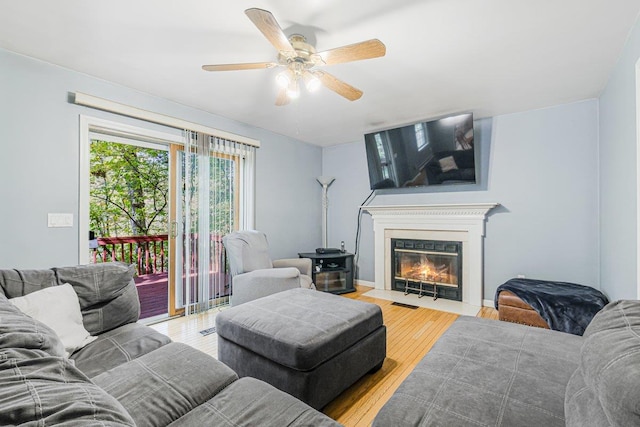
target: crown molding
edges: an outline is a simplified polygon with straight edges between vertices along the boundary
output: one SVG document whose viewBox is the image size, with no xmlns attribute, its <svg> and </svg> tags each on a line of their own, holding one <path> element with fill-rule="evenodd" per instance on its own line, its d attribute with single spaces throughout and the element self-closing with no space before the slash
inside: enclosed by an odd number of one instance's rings
<svg viewBox="0 0 640 427">
<path fill-rule="evenodd" d="M 499 205 L 498 203 L 475 203 L 471 204 L 445 204 L 423 205 L 390 205 L 368 206 L 360 206 L 363 210 L 370 213 L 374 218 L 388 216 L 440 216 L 466 218 L 484 218 L 489 211 Z"/>
</svg>

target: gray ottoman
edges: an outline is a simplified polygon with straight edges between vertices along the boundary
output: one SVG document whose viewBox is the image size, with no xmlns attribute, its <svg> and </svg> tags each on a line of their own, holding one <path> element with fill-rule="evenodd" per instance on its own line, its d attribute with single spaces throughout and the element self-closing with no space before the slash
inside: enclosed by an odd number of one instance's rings
<svg viewBox="0 0 640 427">
<path fill-rule="evenodd" d="M 258 299 L 223 311 L 217 315 L 216 324 L 218 335 L 218 357 L 241 377 L 248 376 L 260 379 L 300 399 L 316 409 L 320 409 L 364 375 L 381 367 L 386 355 L 386 331 L 379 306 L 313 290 L 299 288 L 289 290 Z"/>
</svg>

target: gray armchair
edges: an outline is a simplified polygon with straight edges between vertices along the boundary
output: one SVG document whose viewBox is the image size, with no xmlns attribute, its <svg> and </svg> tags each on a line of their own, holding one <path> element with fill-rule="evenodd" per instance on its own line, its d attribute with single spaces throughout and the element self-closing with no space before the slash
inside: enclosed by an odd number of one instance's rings
<svg viewBox="0 0 640 427">
<path fill-rule="evenodd" d="M 267 239 L 264 233 L 253 230 L 231 232 L 223 238 L 223 242 L 229 262 L 232 279 L 232 288 L 231 305 L 238 305 L 264 296 L 294 288 L 306 288 L 315 289 L 311 276 L 312 261 L 307 258 L 272 260 L 269 256 Z"/>
</svg>

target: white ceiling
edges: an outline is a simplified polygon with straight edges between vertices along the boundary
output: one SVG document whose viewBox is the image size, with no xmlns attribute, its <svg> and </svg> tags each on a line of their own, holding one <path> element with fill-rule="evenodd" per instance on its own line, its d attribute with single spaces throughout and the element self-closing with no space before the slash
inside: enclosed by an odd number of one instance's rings
<svg viewBox="0 0 640 427">
<path fill-rule="evenodd" d="M 288 0 L 237 1 L 223 0 L 122 0 L 98 1 L 76 0 L 1 0 L 0 5 L 0 47 L 310 143 L 325 146 L 361 140 L 364 133 L 457 112 L 472 111 L 479 118 L 565 103 L 599 96 L 640 11 L 640 0 Z M 201 70 L 202 64 L 273 61 L 278 54 L 243 12 L 252 6 L 271 11 L 287 35 L 299 32 L 315 43 L 317 50 L 324 50 L 378 37 L 387 47 L 386 57 L 326 67 L 333 75 L 364 91 L 362 99 L 351 103 L 325 88 L 314 94 L 303 92 L 298 100 L 282 108 L 274 105 L 277 90 L 274 79 L 278 69 L 211 73 Z"/>
</svg>

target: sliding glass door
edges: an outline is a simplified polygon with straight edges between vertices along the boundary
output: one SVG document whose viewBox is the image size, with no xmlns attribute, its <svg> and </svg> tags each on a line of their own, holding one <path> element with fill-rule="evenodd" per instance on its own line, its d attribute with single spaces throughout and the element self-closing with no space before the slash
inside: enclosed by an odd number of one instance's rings
<svg viewBox="0 0 640 427">
<path fill-rule="evenodd" d="M 140 298 L 143 318 L 152 319 L 196 312 L 227 302 L 232 289 L 221 238 L 232 230 L 253 228 L 253 205 L 255 146 L 185 130 L 182 137 L 113 123 L 97 119 L 83 121 L 86 134 L 81 157 L 85 163 L 81 163 L 81 235 L 89 236 L 89 252 L 85 252 L 87 236 L 81 241 L 82 249 L 81 262 L 122 261 L 136 266 L 135 280 Z"/>
<path fill-rule="evenodd" d="M 239 209 L 239 157 L 215 152 L 201 152 L 193 149 L 189 155 L 181 148 L 172 153 L 176 160 L 176 203 L 172 221 L 172 243 L 176 256 L 176 286 L 173 298 L 176 309 L 186 309 L 187 313 L 204 310 L 213 306 L 226 303 L 231 291 L 230 282 L 222 240 L 223 236 L 238 227 Z"/>
<path fill-rule="evenodd" d="M 184 147 L 176 148 L 170 153 L 175 164 L 175 209 L 172 214 L 171 246 L 175 255 L 175 279 L 176 287 L 172 296 L 172 305 L 177 310 L 184 310 L 186 314 L 202 311 L 217 305 L 226 304 L 231 293 L 231 279 L 228 271 L 222 238 L 231 231 L 247 226 L 247 217 L 251 211 L 249 207 L 247 186 L 252 184 L 252 150 L 230 141 L 188 131 Z"/>
</svg>

